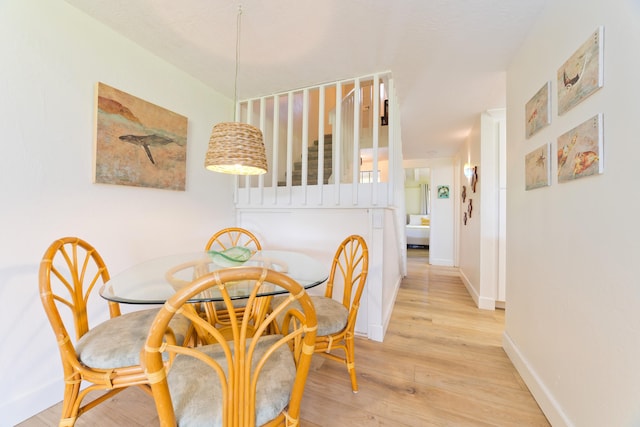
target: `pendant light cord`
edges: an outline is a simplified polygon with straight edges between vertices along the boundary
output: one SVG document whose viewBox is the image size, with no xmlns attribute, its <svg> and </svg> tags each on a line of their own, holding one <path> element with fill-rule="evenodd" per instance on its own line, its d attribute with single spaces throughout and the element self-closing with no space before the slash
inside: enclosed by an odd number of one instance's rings
<svg viewBox="0 0 640 427">
<path fill-rule="evenodd" d="M 237 22 L 236 45 L 235 67 L 234 88 L 234 101 L 233 105 L 234 117 L 234 122 L 236 122 L 237 108 L 237 92 L 239 68 L 240 46 L 241 22 L 242 9 L 242 5 L 238 5 Z"/>
</svg>

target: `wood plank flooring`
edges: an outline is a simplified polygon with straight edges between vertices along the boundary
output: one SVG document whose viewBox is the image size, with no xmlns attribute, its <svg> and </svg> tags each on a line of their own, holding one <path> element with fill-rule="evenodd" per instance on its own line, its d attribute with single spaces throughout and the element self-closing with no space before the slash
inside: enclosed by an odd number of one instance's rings
<svg viewBox="0 0 640 427">
<path fill-rule="evenodd" d="M 360 391 L 352 394 L 346 368 L 341 364 L 318 357 L 308 378 L 302 410 L 303 418 L 302 427 L 373 426 L 550 426 L 546 419 L 501 347 L 501 338 L 504 322 L 504 312 L 479 310 L 475 306 L 454 269 L 427 265 L 428 250 L 410 249 L 408 263 L 408 275 L 402 282 L 384 343 L 358 339 L 356 345 L 356 366 Z M 152 398 L 139 389 L 132 387 L 80 417 L 75 426 L 145 426 L 159 425 Z M 21 423 L 20 427 L 56 426 L 60 412 L 60 403 Z"/>
</svg>

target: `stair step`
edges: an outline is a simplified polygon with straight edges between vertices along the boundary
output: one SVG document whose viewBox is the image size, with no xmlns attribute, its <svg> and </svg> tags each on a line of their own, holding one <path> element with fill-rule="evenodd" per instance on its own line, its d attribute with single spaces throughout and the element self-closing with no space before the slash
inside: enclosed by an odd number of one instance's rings
<svg viewBox="0 0 640 427">
<path fill-rule="evenodd" d="M 307 164 L 307 170 L 318 170 L 318 164 L 314 162 L 311 162 Z M 299 162 L 295 162 L 294 165 L 293 170 L 302 170 L 302 163 L 300 160 Z M 332 167 L 331 163 L 325 163 L 322 169 L 326 171 L 326 170 L 330 170 L 333 168 Z"/>
<path fill-rule="evenodd" d="M 310 156 L 316 158 L 319 156 L 319 152 L 317 150 L 313 150 L 309 149 L 308 152 L 308 156 Z M 327 158 L 331 158 L 332 154 L 332 150 L 326 150 L 325 148 L 324 153 L 324 157 Z"/>
<path fill-rule="evenodd" d="M 325 134 L 324 142 L 325 140 L 325 146 L 327 145 L 331 145 L 332 143 L 332 135 L 330 134 L 326 135 Z M 319 145 L 319 141 L 318 140 L 314 140 L 313 145 Z"/>
<path fill-rule="evenodd" d="M 307 184 L 316 186 L 318 177 L 319 144 L 317 139 L 307 147 Z M 332 173 L 332 152 L 332 134 L 327 134 L 324 139 L 323 152 L 324 159 L 323 166 L 323 181 L 326 185 Z M 292 175 L 292 186 L 300 186 L 302 182 L 302 160 L 296 162 L 294 161 Z M 279 182 L 278 186 L 286 186 L 286 182 Z"/>
</svg>

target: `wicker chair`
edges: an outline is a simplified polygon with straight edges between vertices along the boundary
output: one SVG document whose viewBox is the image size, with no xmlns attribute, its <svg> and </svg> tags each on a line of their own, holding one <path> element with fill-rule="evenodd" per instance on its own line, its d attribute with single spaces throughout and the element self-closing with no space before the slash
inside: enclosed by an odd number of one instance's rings
<svg viewBox="0 0 640 427">
<path fill-rule="evenodd" d="M 254 252 L 262 249 L 259 241 L 255 235 L 246 229 L 238 227 L 230 227 L 222 229 L 217 232 L 210 238 L 205 247 L 205 250 L 214 249 L 220 251 L 228 249 L 235 246 L 241 246 L 249 248 Z"/>
<path fill-rule="evenodd" d="M 223 251 L 238 246 L 249 248 L 254 253 L 262 249 L 260 242 L 254 234 L 244 228 L 236 227 L 230 227 L 219 230 L 211 237 L 205 246 L 205 250 L 210 250 Z M 210 323 L 221 325 L 229 322 L 229 312 L 224 308 L 224 304 L 207 302 L 199 305 L 200 310 Z M 237 315 L 241 315 L 244 311 L 245 300 L 236 300 L 233 305 Z"/>
<path fill-rule="evenodd" d="M 64 385 L 63 407 L 59 426 L 73 426 L 80 415 L 129 386 L 138 385 L 150 392 L 146 375 L 140 365 L 140 353 L 150 326 L 159 309 L 144 310 L 121 315 L 119 305 L 109 301 L 110 319 L 90 327 L 87 307 L 93 290 L 109 280 L 110 276 L 101 256 L 90 244 L 76 237 L 66 237 L 53 242 L 46 251 L 40 265 L 39 279 L 40 297 L 58 343 L 64 374 Z M 181 341 L 185 340 L 191 325 L 185 317 L 179 317 L 172 323 L 173 333 Z M 108 390 L 106 393 L 82 406 L 83 399 L 93 390 Z M 88 387 L 81 390 L 83 381 L 90 383 Z M 66 307 L 71 313 L 59 310 Z"/>
<path fill-rule="evenodd" d="M 145 345 L 143 361 L 152 389 L 161 426 L 218 426 L 251 427 L 256 425 L 273 426 L 299 426 L 300 404 L 313 352 L 317 323 L 314 309 L 306 292 L 298 283 L 286 275 L 260 267 L 236 267 L 215 271 L 197 279 L 168 300 L 154 321 Z M 267 318 L 254 323 L 250 315 L 239 317 L 231 310 L 231 335 L 224 334 L 199 316 L 192 304 L 186 302 L 195 295 L 213 289 L 220 292 L 228 308 L 232 304 L 227 287 L 238 281 L 251 281 L 252 292 L 246 303 L 247 311 L 261 299 L 255 296 L 260 287 L 275 284 L 290 292 Z M 195 347 L 176 345 L 167 339 L 166 327 L 177 312 L 192 320 L 201 335 L 209 336 L 209 344 Z M 268 335 L 269 323 L 289 306 L 289 301 L 298 301 L 301 310 L 287 313 L 286 317 L 296 321 L 299 326 L 281 335 Z M 167 370 L 163 365 L 163 354 L 173 361 Z"/>
<path fill-rule="evenodd" d="M 350 376 L 352 391 L 357 394 L 358 388 L 355 369 L 354 335 L 357 315 L 368 272 L 368 249 L 365 241 L 361 236 L 351 235 L 341 243 L 334 257 L 324 296 L 310 296 L 316 310 L 318 321 L 318 330 L 316 338 L 315 352 L 327 358 L 345 363 Z M 340 301 L 334 300 L 333 295 L 336 285 L 342 286 L 342 297 Z M 287 320 L 281 314 L 277 320 L 277 331 L 286 326 Z M 278 305 L 281 301 L 281 297 L 274 297 L 272 303 Z M 344 358 L 332 351 L 339 350 L 344 351 Z"/>
</svg>

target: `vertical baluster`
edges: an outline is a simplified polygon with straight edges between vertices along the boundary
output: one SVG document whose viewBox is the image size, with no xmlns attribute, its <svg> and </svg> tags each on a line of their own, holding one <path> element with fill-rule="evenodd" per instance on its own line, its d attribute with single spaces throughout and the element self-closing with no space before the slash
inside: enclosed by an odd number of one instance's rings
<svg viewBox="0 0 640 427">
<path fill-rule="evenodd" d="M 263 134 L 263 138 L 265 143 L 265 151 L 266 149 L 266 137 L 265 133 L 266 129 L 266 97 L 262 97 L 260 100 L 260 114 L 259 125 L 261 130 Z M 264 183 L 265 175 L 259 175 L 258 180 L 258 193 L 259 204 L 262 205 L 264 204 Z M 267 160 L 267 164 L 269 163 Z"/>
<path fill-rule="evenodd" d="M 325 113 L 325 86 L 323 85 L 319 87 L 319 108 L 318 115 L 319 113 L 318 122 L 318 180 L 319 198 L 318 202 L 321 206 L 323 203 L 323 194 L 324 172 L 324 145 L 325 139 L 324 135 Z"/>
<path fill-rule="evenodd" d="M 372 205 L 378 205 L 379 178 L 378 176 L 379 164 L 379 151 L 378 153 L 379 143 L 380 117 L 380 80 L 378 74 L 374 74 L 373 81 L 373 88 L 372 103 L 373 107 L 372 134 L 373 157 L 372 166 L 372 193 L 371 197 Z"/>
<path fill-rule="evenodd" d="M 401 164 L 396 164 L 401 162 L 401 153 L 397 152 L 400 148 L 399 144 L 393 143 L 400 140 L 399 128 L 395 123 L 399 124 L 399 120 L 396 120 L 398 113 L 396 109 L 396 95 L 394 82 L 392 78 L 388 78 L 388 84 L 387 95 L 389 100 L 388 111 L 388 129 L 389 137 L 388 158 L 389 169 L 387 187 L 387 204 L 391 205 L 395 204 L 394 191 L 396 175 L 401 169 Z"/>
<path fill-rule="evenodd" d="M 287 171 L 286 182 L 289 198 L 289 205 L 292 201 L 292 183 L 293 161 L 293 139 L 294 101 L 294 94 L 292 91 L 288 93 L 287 130 L 287 146 L 286 169 Z"/>
<path fill-rule="evenodd" d="M 362 107 L 361 86 L 360 78 L 356 78 L 354 85 L 353 110 L 353 136 L 352 159 L 352 166 L 351 164 L 352 172 L 352 201 L 353 205 L 358 205 L 359 174 L 360 168 L 360 112 Z"/>
<path fill-rule="evenodd" d="M 307 200 L 307 196 L 308 158 L 309 120 L 309 89 L 305 88 L 303 91 L 302 125 L 302 177 L 301 181 L 302 189 L 302 204 L 306 206 Z"/>
<path fill-rule="evenodd" d="M 279 114 L 280 110 L 279 105 L 279 95 L 274 95 L 273 108 L 273 143 L 272 165 L 273 163 L 272 180 L 272 186 L 274 190 L 273 203 L 277 204 L 279 191 L 278 193 L 279 160 Z"/>
<path fill-rule="evenodd" d="M 335 204 L 340 205 L 341 163 L 341 146 L 342 124 L 342 82 L 338 82 L 336 85 L 336 94 L 335 123 L 333 127 L 333 173 Z"/>
</svg>

